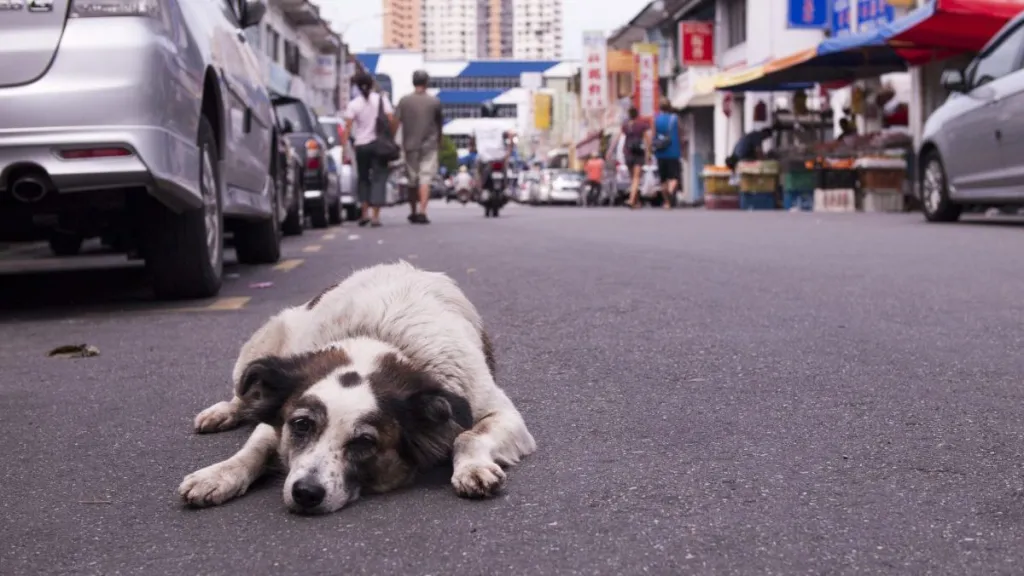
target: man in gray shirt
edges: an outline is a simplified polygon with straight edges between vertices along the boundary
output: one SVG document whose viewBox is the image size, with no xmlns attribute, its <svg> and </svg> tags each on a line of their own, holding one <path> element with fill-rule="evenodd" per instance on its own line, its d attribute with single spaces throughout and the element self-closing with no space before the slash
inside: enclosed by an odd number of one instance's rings
<svg viewBox="0 0 1024 576">
<path fill-rule="evenodd" d="M 413 73 L 414 92 L 401 98 L 395 110 L 395 132 L 401 126 L 402 136 L 401 143 L 404 154 L 410 190 L 418 187 L 418 198 L 419 204 L 417 212 L 417 198 L 410 193 L 409 198 L 411 210 L 409 219 L 411 223 L 429 224 L 426 213 L 427 206 L 430 196 L 430 185 L 439 168 L 438 156 L 442 135 L 443 118 L 441 104 L 438 98 L 430 95 L 426 92 L 429 80 L 428 74 L 421 69 Z"/>
</svg>

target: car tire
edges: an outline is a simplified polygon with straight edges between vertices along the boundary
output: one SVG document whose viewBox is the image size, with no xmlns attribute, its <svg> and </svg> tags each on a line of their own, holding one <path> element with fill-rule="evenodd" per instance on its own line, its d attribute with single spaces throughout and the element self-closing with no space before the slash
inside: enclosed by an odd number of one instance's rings
<svg viewBox="0 0 1024 576">
<path fill-rule="evenodd" d="M 80 253 L 84 240 L 84 238 L 79 234 L 53 230 L 49 237 L 49 246 L 54 255 L 59 256 L 72 256 Z"/>
<path fill-rule="evenodd" d="M 152 278 L 154 292 L 158 298 L 168 300 L 212 297 L 219 293 L 223 277 L 223 222 L 220 192 L 219 155 L 215 134 L 208 119 L 202 115 L 199 124 L 197 143 L 200 153 L 200 176 L 199 181 L 203 204 L 201 208 L 175 213 L 151 197 L 145 197 L 145 261 Z"/>
<path fill-rule="evenodd" d="M 341 199 L 336 199 L 329 209 L 329 223 L 333 225 L 341 225 L 344 219 L 342 214 Z"/>
<path fill-rule="evenodd" d="M 325 201 L 321 201 L 314 211 L 311 215 L 311 219 L 312 227 L 316 229 L 323 229 L 329 226 L 329 212 L 327 204 Z"/>
<path fill-rule="evenodd" d="M 924 157 L 920 179 L 921 198 L 922 210 L 927 221 L 932 222 L 956 222 L 960 217 L 963 207 L 952 202 L 949 197 L 947 179 L 943 164 L 937 151 L 931 150 Z"/>
<path fill-rule="evenodd" d="M 272 193 L 271 204 L 271 217 L 264 220 L 239 222 L 234 231 L 234 241 L 237 258 L 239 263 L 248 265 L 261 264 L 270 264 L 278 262 L 281 256 L 281 229 L 279 217 L 280 203 L 280 191 L 277 187 L 275 177 L 275 188 Z"/>
</svg>

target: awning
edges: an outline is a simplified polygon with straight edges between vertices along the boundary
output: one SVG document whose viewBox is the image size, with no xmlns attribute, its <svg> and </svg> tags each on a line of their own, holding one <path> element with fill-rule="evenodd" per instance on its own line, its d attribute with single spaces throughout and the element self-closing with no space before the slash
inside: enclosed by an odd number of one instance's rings
<svg viewBox="0 0 1024 576">
<path fill-rule="evenodd" d="M 910 48 L 953 51 L 951 52 L 978 51 L 1010 20 L 1024 10 L 1024 0 L 933 0 L 933 1 L 890 23 L 879 27 L 879 32 L 885 36 L 890 44 L 901 49 Z"/>
<path fill-rule="evenodd" d="M 772 76 L 773 70 L 771 66 L 772 62 L 765 64 L 757 65 L 730 72 L 723 73 L 713 78 L 715 89 L 723 91 L 746 92 L 799 90 L 813 86 L 814 82 L 782 82 Z"/>
</svg>

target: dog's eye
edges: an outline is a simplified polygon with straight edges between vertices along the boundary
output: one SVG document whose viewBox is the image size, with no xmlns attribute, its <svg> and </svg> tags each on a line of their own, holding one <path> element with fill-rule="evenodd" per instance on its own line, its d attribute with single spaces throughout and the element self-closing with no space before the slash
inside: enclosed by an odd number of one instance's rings
<svg viewBox="0 0 1024 576">
<path fill-rule="evenodd" d="M 376 448 L 376 438 L 371 435 L 364 434 L 351 439 L 347 444 L 347 452 L 354 458 L 361 458 L 369 456 Z"/>
<path fill-rule="evenodd" d="M 313 430 L 314 424 L 310 418 L 304 417 L 299 417 L 291 420 L 290 425 L 293 432 L 298 435 L 308 435 Z"/>
</svg>

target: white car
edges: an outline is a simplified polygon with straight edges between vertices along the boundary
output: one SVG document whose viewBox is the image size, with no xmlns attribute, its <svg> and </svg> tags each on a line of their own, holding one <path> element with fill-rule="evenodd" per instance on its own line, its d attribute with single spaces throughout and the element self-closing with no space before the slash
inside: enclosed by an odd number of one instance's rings
<svg viewBox="0 0 1024 576">
<path fill-rule="evenodd" d="M 359 219 L 360 211 L 356 196 L 356 189 L 358 176 L 354 156 L 354 150 L 338 137 L 343 133 L 344 122 L 341 118 L 328 116 L 318 118 L 326 133 L 329 147 L 328 154 L 333 158 L 335 163 L 339 168 L 339 178 L 341 202 L 347 220 L 353 221 Z"/>
</svg>

